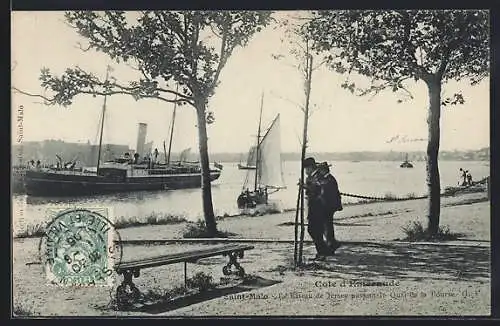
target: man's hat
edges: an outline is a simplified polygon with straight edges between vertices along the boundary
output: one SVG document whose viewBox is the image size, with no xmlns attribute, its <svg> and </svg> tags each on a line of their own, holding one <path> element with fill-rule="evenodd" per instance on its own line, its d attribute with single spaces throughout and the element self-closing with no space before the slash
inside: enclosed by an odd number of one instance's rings
<svg viewBox="0 0 500 326">
<path fill-rule="evenodd" d="M 303 163 L 304 168 L 310 167 L 314 167 L 316 164 L 315 159 L 313 157 L 309 157 L 305 159 Z"/>
</svg>

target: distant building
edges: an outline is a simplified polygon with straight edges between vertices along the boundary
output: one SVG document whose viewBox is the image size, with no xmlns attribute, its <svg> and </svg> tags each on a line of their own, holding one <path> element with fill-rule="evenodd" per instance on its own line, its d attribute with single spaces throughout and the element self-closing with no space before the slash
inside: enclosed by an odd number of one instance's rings
<svg viewBox="0 0 500 326">
<path fill-rule="evenodd" d="M 36 141 L 23 142 L 21 145 L 14 145 L 12 148 L 11 157 L 13 164 L 24 164 L 31 160 L 35 161 L 40 160 L 45 165 L 55 165 L 58 161 L 57 155 L 65 162 L 73 161 L 77 161 L 77 166 L 95 166 L 97 162 L 98 152 L 98 145 L 91 145 L 89 142 L 85 143 L 70 143 L 59 140 L 45 140 L 40 142 Z M 116 156 L 121 156 L 126 152 L 132 153 L 127 145 L 109 144 L 102 145 L 101 160 L 108 160 Z M 21 159 L 18 155 L 22 155 Z M 19 149 L 22 145 L 22 150 Z"/>
<path fill-rule="evenodd" d="M 101 162 L 107 161 L 112 159 L 116 157 L 122 157 L 126 153 L 132 154 L 131 153 L 127 145 L 109 144 L 103 144 L 101 148 Z M 98 145 L 91 145 L 90 154 L 87 160 L 87 165 L 94 165 L 97 163 L 98 153 Z"/>
</svg>

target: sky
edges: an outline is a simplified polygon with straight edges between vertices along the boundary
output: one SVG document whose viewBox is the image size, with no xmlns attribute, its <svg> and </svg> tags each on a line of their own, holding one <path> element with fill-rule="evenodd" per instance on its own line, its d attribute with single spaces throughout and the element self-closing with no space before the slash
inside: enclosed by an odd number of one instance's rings
<svg viewBox="0 0 500 326">
<path fill-rule="evenodd" d="M 222 71 L 219 85 L 209 103 L 209 110 L 214 111 L 216 122 L 208 126 L 209 152 L 246 152 L 256 140 L 261 97 L 264 93 L 263 128 L 269 125 L 275 116 L 281 114 L 282 152 L 300 152 L 303 121 L 303 114 L 299 107 L 304 104 L 303 78 L 294 65 L 289 42 L 281 42 L 285 36 L 282 29 L 269 27 L 254 36 L 246 47 L 236 49 Z M 372 98 L 356 96 L 339 87 L 345 78 L 322 66 L 314 71 L 312 80 L 311 103 L 312 114 L 309 120 L 309 152 L 387 151 L 413 151 L 426 149 L 426 141 L 388 141 L 394 137 L 413 139 L 426 139 L 428 130 L 426 121 L 428 104 L 427 87 L 422 81 L 408 85 L 414 99 L 400 104 L 397 97 L 388 90 Z M 103 54 L 91 51 L 82 52 L 77 43 L 85 44 L 85 40 L 64 22 L 63 12 L 12 12 L 11 28 L 12 38 L 12 85 L 27 92 L 44 94 L 39 81 L 40 69 L 45 66 L 58 75 L 69 67 L 79 66 L 104 78 L 107 64 L 114 68 L 113 76 L 120 80 L 132 80 L 136 73 L 124 64 L 117 64 Z M 69 142 L 85 142 L 98 143 L 99 121 L 103 104 L 103 97 L 77 96 L 70 107 L 46 106 L 39 99 L 12 92 L 12 123 L 18 118 L 18 106 L 23 105 L 22 141 L 34 141 L 46 139 L 60 139 Z M 473 87 L 465 83 L 450 83 L 444 86 L 442 96 L 451 95 L 460 88 L 466 100 L 464 105 L 443 108 L 441 116 L 441 150 L 467 150 L 489 146 L 490 135 L 489 128 L 489 80 Z M 147 141 L 153 141 L 153 146 L 161 149 L 163 141 L 168 141 L 170 124 L 172 119 L 173 104 L 151 99 L 135 101 L 131 96 L 110 96 L 107 101 L 103 142 L 136 146 L 138 123 L 148 123 Z M 190 147 L 196 151 L 198 144 L 195 110 L 188 105 L 177 108 L 172 151 L 178 151 Z M 284 54 L 286 59 L 276 60 L 271 55 Z M 20 131 L 14 127 L 12 137 L 16 139 Z"/>
</svg>

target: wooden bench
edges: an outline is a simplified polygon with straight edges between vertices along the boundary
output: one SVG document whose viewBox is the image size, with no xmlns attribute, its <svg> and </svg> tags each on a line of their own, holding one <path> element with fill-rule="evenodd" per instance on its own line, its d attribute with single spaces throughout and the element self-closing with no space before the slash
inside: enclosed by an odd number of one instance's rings
<svg viewBox="0 0 500 326">
<path fill-rule="evenodd" d="M 236 258 L 243 258 L 244 251 L 254 249 L 255 246 L 239 244 L 230 244 L 219 246 L 206 249 L 186 251 L 184 252 L 159 256 L 123 262 L 118 263 L 114 267 L 115 271 L 124 277 L 123 282 L 117 288 L 116 293 L 116 297 L 119 302 L 125 300 L 129 297 L 137 298 L 140 293 L 137 287 L 133 284 L 132 279 L 140 276 L 140 270 L 142 269 L 177 263 L 184 262 L 184 281 L 187 282 L 187 262 L 194 263 L 200 259 L 210 257 L 221 255 L 229 257 L 229 261 L 222 269 L 224 275 L 234 274 L 241 277 L 245 275 L 245 271 L 238 262 Z M 236 267 L 236 271 L 232 271 L 232 266 Z"/>
</svg>

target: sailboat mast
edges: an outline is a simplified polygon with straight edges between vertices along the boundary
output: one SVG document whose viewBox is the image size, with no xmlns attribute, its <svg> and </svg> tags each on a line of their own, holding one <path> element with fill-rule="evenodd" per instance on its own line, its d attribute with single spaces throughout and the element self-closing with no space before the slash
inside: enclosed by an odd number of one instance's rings
<svg viewBox="0 0 500 326">
<path fill-rule="evenodd" d="M 99 173 L 100 162 L 101 156 L 101 149 L 102 145 L 103 133 L 104 124 L 106 107 L 107 99 L 107 94 L 104 95 L 104 100 L 102 114 L 99 143 L 98 150 L 98 154 L 96 172 L 97 176 Z M 105 82 L 109 81 L 108 80 L 110 67 L 109 68 L 109 64 L 106 71 L 106 77 Z"/>
<path fill-rule="evenodd" d="M 255 152 L 256 158 L 256 166 L 255 173 L 254 190 L 257 190 L 258 181 L 259 169 L 259 164 L 260 156 L 259 158 L 260 146 L 260 141 L 261 125 L 262 115 L 263 105 L 264 93 L 262 93 L 261 100 L 260 112 L 258 130 L 257 136 L 257 140 L 256 153 Z"/>
<path fill-rule="evenodd" d="M 174 128 L 176 113 L 177 102 L 174 102 L 174 106 L 172 118 L 172 122 L 170 135 L 168 152 L 166 160 L 166 164 L 169 164 L 170 162 L 171 151 L 172 143 L 173 138 Z M 176 92 L 178 92 L 178 84 L 177 87 Z M 175 99 L 176 101 L 177 99 L 177 93 Z"/>
</svg>

